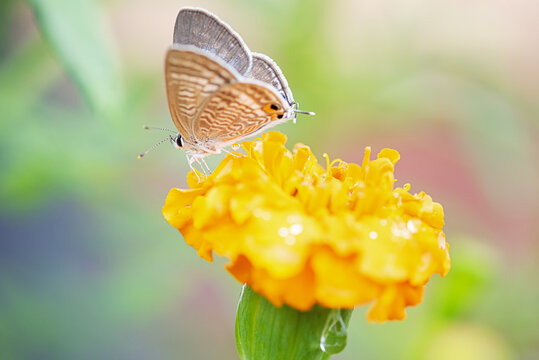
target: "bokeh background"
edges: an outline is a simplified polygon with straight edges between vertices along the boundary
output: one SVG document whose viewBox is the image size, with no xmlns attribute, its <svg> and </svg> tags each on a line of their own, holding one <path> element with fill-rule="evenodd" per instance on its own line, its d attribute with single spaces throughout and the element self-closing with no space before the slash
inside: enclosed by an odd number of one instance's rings
<svg viewBox="0 0 539 360">
<path fill-rule="evenodd" d="M 317 117 L 300 116 L 297 122 L 279 126 L 292 143 L 305 142 L 317 153 L 360 163 L 364 146 L 396 148 L 402 154 L 396 170 L 399 186 L 410 181 L 413 191 L 425 191 L 444 206 L 453 267 L 445 279 L 435 276 L 427 288 L 424 304 L 409 309 L 406 321 L 369 325 L 363 308 L 356 309 L 349 328 L 349 346 L 334 359 L 475 359 L 539 359 L 538 209 L 539 159 L 539 4 L 536 0 L 490 1 L 390 0 L 205 0 L 201 1 L 143 0 L 1 0 L 0 13 L 0 359 L 83 359 L 237 359 L 234 341 L 234 315 L 240 287 L 223 269 L 224 261 L 207 264 L 162 217 L 161 208 L 170 187 L 185 186 L 187 163 L 183 154 L 166 143 L 140 161 L 135 156 L 165 136 L 160 132 L 143 131 L 142 124 L 172 127 L 163 85 L 163 60 L 180 6 L 202 6 L 216 13 L 243 36 L 251 50 L 267 53 L 280 64 L 302 109 L 316 111 Z M 210 167 L 218 163 L 219 156 L 209 157 Z"/>
</svg>

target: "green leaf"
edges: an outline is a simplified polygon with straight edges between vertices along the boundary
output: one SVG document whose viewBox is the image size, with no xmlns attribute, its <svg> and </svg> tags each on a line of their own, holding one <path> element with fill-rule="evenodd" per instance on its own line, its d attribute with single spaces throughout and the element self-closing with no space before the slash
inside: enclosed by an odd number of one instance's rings
<svg viewBox="0 0 539 360">
<path fill-rule="evenodd" d="M 309 311 L 302 312 L 287 306 L 275 307 L 264 297 L 256 293 L 249 286 L 244 286 L 237 313 L 236 324 L 236 344 L 241 360 L 323 360 L 343 350 L 346 344 L 347 334 L 346 330 L 353 310 L 341 309 L 330 309 L 316 306 Z"/>
<path fill-rule="evenodd" d="M 35 13 L 38 25 L 43 35 L 54 50 L 58 57 L 89 103 L 98 114 L 108 119 L 117 117 L 120 113 L 124 97 L 119 74 L 112 48 L 108 42 L 110 35 L 106 28 L 98 2 L 91 0 L 28 0 Z"/>
<path fill-rule="evenodd" d="M 20 122 L 29 116 L 34 106 L 39 100 L 43 93 L 56 79 L 61 70 L 50 51 L 42 41 L 32 41 L 17 49 L 9 58 L 3 62 L 0 71 L 0 109 L 2 109 L 2 116 L 0 119 L 0 126 L 2 145 L 5 145 L 7 132 L 10 131 L 16 127 L 20 127 Z"/>
</svg>

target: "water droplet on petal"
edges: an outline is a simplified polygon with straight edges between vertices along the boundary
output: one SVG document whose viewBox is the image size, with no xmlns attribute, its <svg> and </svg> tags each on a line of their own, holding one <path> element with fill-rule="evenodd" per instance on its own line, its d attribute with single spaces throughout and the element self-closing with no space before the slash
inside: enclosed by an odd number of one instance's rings
<svg viewBox="0 0 539 360">
<path fill-rule="evenodd" d="M 284 237 L 286 238 L 289 234 L 289 229 L 285 227 L 281 227 L 278 231 L 279 236 Z"/>
<path fill-rule="evenodd" d="M 261 209 L 257 208 L 253 210 L 253 214 L 254 216 L 263 220 L 267 221 L 271 220 L 272 215 L 270 211 L 268 211 Z"/>
<path fill-rule="evenodd" d="M 440 249 L 446 250 L 446 238 L 444 234 L 442 233 L 441 232 L 438 236 L 438 245 Z"/>
<path fill-rule="evenodd" d="M 411 239 L 411 233 L 406 226 L 406 224 L 402 222 L 399 222 L 392 225 L 391 230 L 392 234 L 397 238 Z M 394 239 L 395 242 L 398 239 Z"/>
<path fill-rule="evenodd" d="M 290 233 L 293 235 L 298 235 L 303 232 L 303 225 L 298 223 L 291 225 L 289 229 L 290 229 Z"/>
<path fill-rule="evenodd" d="M 342 351 L 346 345 L 347 337 L 347 331 L 345 323 L 342 316 L 341 309 L 332 309 L 329 314 L 320 339 L 320 349 L 324 352 L 330 354 L 334 354 L 338 353 Z"/>
<path fill-rule="evenodd" d="M 291 246 L 295 244 L 296 242 L 296 240 L 294 236 L 288 236 L 285 238 L 285 242 L 286 244 Z"/>
<path fill-rule="evenodd" d="M 379 236 L 378 235 L 376 231 L 372 231 L 369 233 L 369 237 L 374 240 L 375 239 Z"/>
<path fill-rule="evenodd" d="M 407 221 L 407 229 L 412 233 L 416 233 L 418 230 L 416 224 L 416 222 L 411 219 Z"/>
</svg>

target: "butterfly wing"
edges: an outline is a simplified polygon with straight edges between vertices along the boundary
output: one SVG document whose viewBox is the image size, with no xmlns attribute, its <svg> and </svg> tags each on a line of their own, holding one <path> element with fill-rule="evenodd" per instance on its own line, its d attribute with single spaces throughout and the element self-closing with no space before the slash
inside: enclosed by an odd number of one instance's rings
<svg viewBox="0 0 539 360">
<path fill-rule="evenodd" d="M 253 65 L 251 70 L 247 77 L 249 78 L 258 80 L 266 83 L 276 89 L 288 103 L 290 105 L 294 104 L 294 101 L 292 93 L 288 85 L 287 81 L 278 65 L 268 56 L 260 53 L 252 53 L 253 61 Z"/>
<path fill-rule="evenodd" d="M 184 46 L 175 44 L 166 54 L 165 67 L 165 80 L 168 102 L 171 116 L 179 132 L 187 143 L 193 143 L 193 122 L 200 106 L 215 92 L 223 86 L 237 81 L 240 76 L 233 68 L 228 67 L 219 59 L 203 52 L 193 46 Z"/>
<path fill-rule="evenodd" d="M 221 59 L 227 64 L 232 67 L 242 75 L 246 75 L 250 70 L 252 66 L 252 57 L 250 51 L 240 36 L 227 24 L 211 13 L 204 9 L 187 7 L 181 9 L 176 20 L 173 38 L 173 44 L 190 45 L 214 55 Z"/>
<path fill-rule="evenodd" d="M 208 98 L 197 114 L 193 129 L 195 135 L 201 142 L 214 145 L 218 148 L 240 140 L 248 136 L 253 135 L 271 126 L 288 120 L 281 115 L 289 112 L 289 106 L 277 92 L 262 82 L 245 80 L 224 86 Z M 274 111 L 270 105 L 276 105 L 280 110 Z"/>
<path fill-rule="evenodd" d="M 204 153 L 242 139 L 291 118 L 293 99 L 292 94 L 280 69 L 270 58 L 262 54 L 252 54 L 239 35 L 224 22 L 204 9 L 196 8 L 182 8 L 177 16 L 173 38 L 174 44 L 167 54 L 165 72 L 168 101 L 172 117 L 176 126 L 192 151 Z"/>
</svg>

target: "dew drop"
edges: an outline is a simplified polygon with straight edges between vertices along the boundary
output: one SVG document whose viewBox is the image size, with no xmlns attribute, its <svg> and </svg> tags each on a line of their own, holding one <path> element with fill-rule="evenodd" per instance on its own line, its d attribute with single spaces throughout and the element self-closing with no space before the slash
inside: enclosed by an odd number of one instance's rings
<svg viewBox="0 0 539 360">
<path fill-rule="evenodd" d="M 375 239 L 379 236 L 378 235 L 376 231 L 372 231 L 369 233 L 369 237 L 374 240 Z"/>
<path fill-rule="evenodd" d="M 272 215 L 271 212 L 261 209 L 257 208 L 253 210 L 253 214 L 254 216 L 263 220 L 267 221 L 271 220 Z"/>
<path fill-rule="evenodd" d="M 409 239 L 412 237 L 411 233 L 403 222 L 398 222 L 400 223 L 396 223 L 391 227 L 391 231 L 394 236 L 398 238 Z"/>
<path fill-rule="evenodd" d="M 341 309 L 332 309 L 329 314 L 320 339 L 320 349 L 327 354 L 335 354 L 341 352 L 346 345 L 347 339 L 347 330 L 342 314 Z"/>
<path fill-rule="evenodd" d="M 291 234 L 294 235 L 298 235 L 303 232 L 303 225 L 298 223 L 291 225 L 289 229 Z"/>
<path fill-rule="evenodd" d="M 444 234 L 442 233 L 441 232 L 438 236 L 438 245 L 440 249 L 446 250 L 446 238 Z"/>
<path fill-rule="evenodd" d="M 285 242 L 286 244 L 291 246 L 295 244 L 296 242 L 296 240 L 294 236 L 288 236 L 285 238 Z"/>
<path fill-rule="evenodd" d="M 407 223 L 407 229 L 412 233 L 416 233 L 418 230 L 415 222 L 410 219 Z"/>
<path fill-rule="evenodd" d="M 289 234 L 289 229 L 286 227 L 281 227 L 278 231 L 279 236 L 286 238 Z"/>
</svg>

